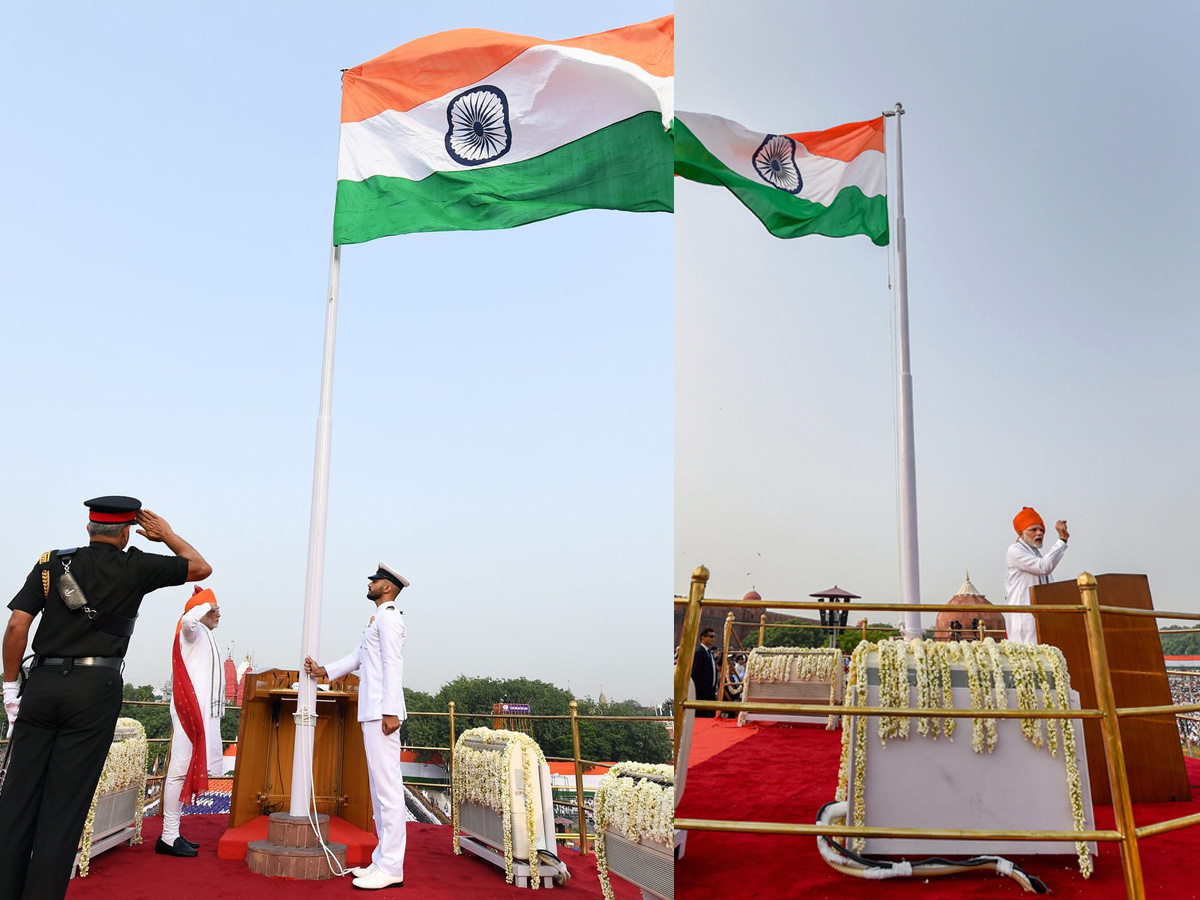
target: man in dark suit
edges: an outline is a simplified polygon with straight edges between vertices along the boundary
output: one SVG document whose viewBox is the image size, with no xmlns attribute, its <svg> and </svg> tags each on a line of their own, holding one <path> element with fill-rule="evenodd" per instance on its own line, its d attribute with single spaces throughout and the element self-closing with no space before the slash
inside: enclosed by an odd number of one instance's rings
<svg viewBox="0 0 1200 900">
<path fill-rule="evenodd" d="M 715 662 L 711 649 L 715 639 L 715 631 L 711 628 L 704 628 L 701 633 L 699 643 L 695 650 L 691 673 L 691 678 L 694 685 L 697 700 L 716 700 L 716 681 L 717 675 Z M 696 717 L 715 717 L 715 710 L 697 710 Z"/>
</svg>

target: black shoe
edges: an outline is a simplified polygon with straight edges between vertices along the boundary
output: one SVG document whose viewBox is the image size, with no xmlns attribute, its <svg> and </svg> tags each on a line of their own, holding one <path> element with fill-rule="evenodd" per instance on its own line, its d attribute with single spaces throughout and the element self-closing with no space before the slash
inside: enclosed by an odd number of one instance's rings
<svg viewBox="0 0 1200 900">
<path fill-rule="evenodd" d="M 193 847 L 182 837 L 178 837 L 172 844 L 167 844 L 160 838 L 156 841 L 155 853 L 180 857 L 197 857 L 197 850 Z"/>
<path fill-rule="evenodd" d="M 196 842 L 190 840 L 186 838 L 181 835 L 181 839 L 187 844 L 194 849 L 200 849 L 200 844 Z"/>
</svg>

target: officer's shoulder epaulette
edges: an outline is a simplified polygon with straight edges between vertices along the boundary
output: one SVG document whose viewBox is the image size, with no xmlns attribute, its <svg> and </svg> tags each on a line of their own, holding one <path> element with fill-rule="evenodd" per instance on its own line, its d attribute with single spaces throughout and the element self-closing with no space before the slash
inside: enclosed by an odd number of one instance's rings
<svg viewBox="0 0 1200 900">
<path fill-rule="evenodd" d="M 38 565 L 41 569 L 40 575 L 43 594 L 43 599 L 47 600 L 49 596 L 50 582 L 50 569 L 49 564 L 51 557 L 54 552 L 48 550 L 41 555 Z"/>
</svg>

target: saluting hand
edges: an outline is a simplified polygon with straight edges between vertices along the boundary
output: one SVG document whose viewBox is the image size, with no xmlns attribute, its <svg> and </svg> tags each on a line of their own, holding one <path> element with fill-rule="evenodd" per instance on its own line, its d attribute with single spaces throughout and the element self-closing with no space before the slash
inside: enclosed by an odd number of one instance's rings
<svg viewBox="0 0 1200 900">
<path fill-rule="evenodd" d="M 135 514 L 137 524 L 141 526 L 135 532 L 153 542 L 162 542 L 174 533 L 167 521 L 150 510 L 143 508 Z"/>
</svg>

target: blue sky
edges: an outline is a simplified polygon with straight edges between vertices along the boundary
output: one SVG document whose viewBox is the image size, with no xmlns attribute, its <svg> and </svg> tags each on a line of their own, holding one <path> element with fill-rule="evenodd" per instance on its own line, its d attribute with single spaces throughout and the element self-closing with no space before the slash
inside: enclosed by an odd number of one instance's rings
<svg viewBox="0 0 1200 900">
<path fill-rule="evenodd" d="M 349 247 L 343 252 L 322 656 L 345 653 L 368 618 L 364 577 L 381 557 L 407 574 L 408 684 L 429 691 L 459 674 L 540 677 L 588 693 L 658 702 L 669 694 L 668 598 L 701 562 L 712 570 L 711 594 L 796 599 L 835 583 L 874 600 L 897 597 L 888 256 L 864 238 L 777 241 L 719 188 L 676 182 L 677 215 L 587 212 L 506 232 L 420 235 Z M 317 3 L 14 7 L 0 36 L 6 140 L 0 144 L 4 329 L 0 337 L 6 502 L 0 557 L 12 593 L 42 550 L 84 541 L 82 499 L 102 493 L 132 493 L 165 516 L 215 564 L 211 585 L 226 608 L 219 636 L 266 665 L 297 664 L 337 143 L 339 71 L 424 34 L 467 25 L 562 38 L 653 18 L 671 9 L 629 0 L 604 5 L 462 3 L 450 9 L 361 2 L 353 20 Z M 1200 519 L 1198 376 L 1190 339 L 1199 325 L 1192 266 L 1199 201 L 1193 48 L 1200 13 L 1185 5 L 1156 5 L 1132 15 L 1119 5 L 681 2 L 677 3 L 677 104 L 769 132 L 821 129 L 905 104 L 904 146 L 922 594 L 931 602 L 949 598 L 965 576 L 998 601 L 1012 516 L 1024 504 L 1071 523 L 1072 545 L 1058 573 L 1145 572 L 1159 607 L 1196 610 L 1187 570 Z M 150 598 L 129 653 L 129 680 L 159 683 L 169 674 L 169 639 L 187 588 Z"/>
<path fill-rule="evenodd" d="M 1014 537 L 1010 522 L 1022 505 L 1069 523 L 1073 539 L 1055 577 L 1073 580 L 1081 571 L 1147 573 L 1156 608 L 1200 612 L 1189 570 L 1200 522 L 1199 379 L 1192 339 L 1200 324 L 1194 273 L 1200 130 L 1193 109 L 1198 81 L 1193 43 L 1200 12 L 1189 4 L 1153 4 L 1136 12 L 1115 3 L 715 3 L 679 0 L 677 14 L 677 108 L 718 114 L 765 132 L 811 131 L 873 117 L 903 102 L 903 147 L 922 598 L 944 603 L 969 576 L 992 602 L 1003 602 L 1004 551 Z M 674 589 L 682 593 L 696 564 L 711 569 L 710 597 L 739 597 L 753 586 L 768 599 L 796 600 L 835 584 L 881 603 L 898 600 L 890 303 L 887 254 L 864 238 L 776 240 L 724 190 L 677 180 L 675 227 L 676 464 Z"/>
<path fill-rule="evenodd" d="M 670 9 L 638 1 L 589 6 L 356 3 L 353 19 L 325 3 L 219 4 L 26 5 L 9 11 L 0 45 L 6 136 L 0 155 L 5 214 L 0 220 L 4 272 L 0 416 L 9 426 L 0 453 L 7 493 L 0 564 L 13 594 L 42 550 L 85 542 L 83 499 L 104 493 L 132 493 L 169 520 L 214 566 L 212 586 L 225 610 L 218 638 L 264 665 L 298 665 L 337 144 L 341 71 L 425 34 L 469 25 L 560 39 L 651 19 Z M 418 235 L 347 247 L 343 250 L 333 413 L 333 448 L 321 657 L 347 653 L 370 616 L 365 577 L 381 558 L 408 575 L 406 684 L 430 692 L 458 674 L 542 678 L 586 695 L 660 702 L 670 694 L 669 615 L 672 514 L 672 217 L 590 211 L 505 232 Z M 128 659 L 127 680 L 159 684 L 168 677 L 170 637 L 190 587 L 157 592 L 146 601 Z"/>
</svg>

